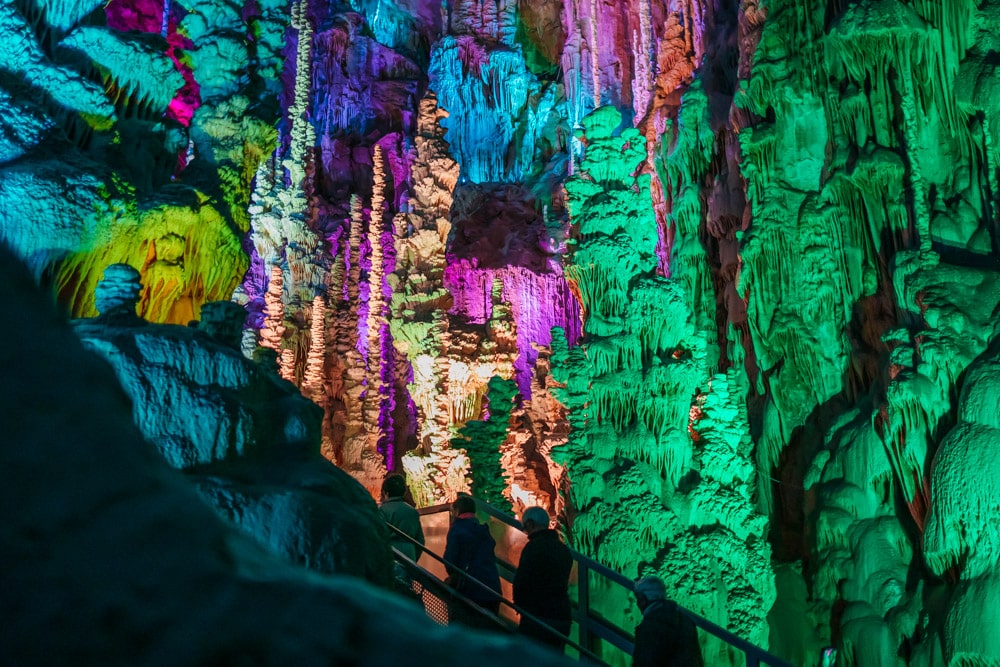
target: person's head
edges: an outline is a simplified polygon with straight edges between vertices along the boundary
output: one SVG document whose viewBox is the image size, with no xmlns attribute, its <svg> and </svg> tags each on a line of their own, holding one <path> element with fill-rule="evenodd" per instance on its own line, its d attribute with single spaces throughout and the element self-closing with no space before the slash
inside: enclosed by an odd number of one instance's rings
<svg viewBox="0 0 1000 667">
<path fill-rule="evenodd" d="M 639 609 L 643 610 L 651 603 L 658 600 L 662 600 L 666 598 L 666 587 L 663 581 L 658 577 L 649 575 L 641 578 L 635 582 L 634 588 L 634 592 Z"/>
<path fill-rule="evenodd" d="M 476 507 L 474 499 L 468 495 L 459 495 L 452 504 L 451 508 L 453 517 L 457 517 L 462 514 L 471 513 L 475 513 Z"/>
<path fill-rule="evenodd" d="M 549 528 L 550 518 L 544 507 L 534 506 L 526 509 L 522 514 L 521 520 L 523 531 L 529 535 L 540 530 L 545 530 Z"/>
<path fill-rule="evenodd" d="M 405 496 L 406 490 L 406 484 L 403 475 L 389 475 L 384 481 L 382 487 L 382 493 L 384 498 L 392 498 Z"/>
</svg>

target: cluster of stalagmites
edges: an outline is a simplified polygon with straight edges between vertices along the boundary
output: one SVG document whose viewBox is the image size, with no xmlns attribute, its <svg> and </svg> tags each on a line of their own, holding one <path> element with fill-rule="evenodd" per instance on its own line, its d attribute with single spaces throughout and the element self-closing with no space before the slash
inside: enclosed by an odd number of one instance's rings
<svg viewBox="0 0 1000 667">
<path fill-rule="evenodd" d="M 0 526 L 0 584 L 5 621 L 0 628 L 6 659 L 16 664 L 209 664 L 250 662 L 261 665 L 417 662 L 440 665 L 571 664 L 549 652 L 497 635 L 437 626 L 417 607 L 371 583 L 389 577 L 388 539 L 374 504 L 360 486 L 315 456 L 316 439 L 311 440 L 287 419 L 275 423 L 288 435 L 269 444 L 270 453 L 256 452 L 183 472 L 171 469 L 160 456 L 164 449 L 144 441 L 154 431 L 131 424 L 134 414 L 164 407 L 141 404 L 121 359 L 113 367 L 85 348 L 110 350 L 127 335 L 118 322 L 80 321 L 73 328 L 88 340 L 82 346 L 13 254 L 0 247 L 0 279 L 6 287 L 6 304 L 18 311 L 22 326 L 0 331 L 2 366 L 19 378 L 32 378 L 0 405 L 0 423 L 6 436 L 0 444 L 0 504 L 18 508 Z M 183 383 L 214 380 L 213 370 L 234 371 L 227 388 L 255 371 L 235 350 L 205 340 L 197 330 L 137 321 L 130 329 L 131 343 L 150 352 L 163 344 L 186 356 L 187 364 L 172 356 L 164 361 Z M 218 501 L 217 509 L 277 549 L 295 543 L 294 560 L 318 569 L 369 577 L 327 576 L 291 563 L 222 518 L 204 500 Z M 259 377 L 248 391 L 303 404 L 281 380 L 269 390 Z M 201 403 L 221 401 L 205 384 Z M 281 531 L 298 526 L 294 537 Z"/>
<path fill-rule="evenodd" d="M 580 236 L 566 272 L 585 311 L 583 339 L 577 348 L 557 339 L 553 345 L 553 376 L 564 385 L 556 394 L 569 410 L 571 429 L 566 446 L 555 450 L 556 460 L 565 465 L 571 485 L 572 533 L 576 546 L 631 577 L 652 571 L 661 575 L 688 607 L 714 619 L 724 619 L 733 630 L 759 644 L 768 643 L 767 611 L 776 599 L 768 544 L 760 538 L 768 521 L 752 504 L 756 481 L 745 398 L 747 376 L 737 369 L 710 376 L 706 336 L 695 328 L 696 314 L 684 281 L 656 276 L 658 238 L 653 212 L 643 202 L 649 199 L 649 176 L 635 174 L 646 153 L 642 136 L 633 129 L 618 130 L 622 117 L 613 107 L 603 107 L 584 118 L 581 136 L 587 146 L 577 174 L 566 183 L 571 219 Z M 713 661 L 729 661 L 726 647 L 707 639 L 704 649 Z M 623 600 L 608 602 L 607 609 L 628 609 Z M 636 620 L 626 614 L 617 617 L 625 626 Z M 610 470 L 615 483 L 606 482 Z"/>
<path fill-rule="evenodd" d="M 184 472 L 208 501 L 223 515 L 280 554 L 318 571 L 348 573 L 385 584 L 390 563 L 384 531 L 370 497 L 352 479 L 319 456 L 320 411 L 269 369 L 247 360 L 239 351 L 246 311 L 234 302 L 213 302 L 202 307 L 202 319 L 190 327 L 150 324 L 135 314 L 141 288 L 139 272 L 127 265 L 108 266 L 97 290 L 98 318 L 74 321 L 74 329 L 86 347 L 107 359 L 132 403 L 135 424 L 168 464 Z"/>
</svg>

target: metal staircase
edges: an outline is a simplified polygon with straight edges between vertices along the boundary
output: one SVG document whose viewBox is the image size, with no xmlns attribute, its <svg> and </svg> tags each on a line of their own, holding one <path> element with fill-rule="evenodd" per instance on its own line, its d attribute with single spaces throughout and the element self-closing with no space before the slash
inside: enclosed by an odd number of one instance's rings
<svg viewBox="0 0 1000 667">
<path fill-rule="evenodd" d="M 510 601 L 510 586 L 516 570 L 507 547 L 513 542 L 524 539 L 517 519 L 477 499 L 478 516 L 486 519 L 497 542 L 497 563 L 504 592 L 499 616 L 483 609 L 443 582 L 446 563 L 440 554 L 444 549 L 443 537 L 447 530 L 448 505 L 440 505 L 419 510 L 428 544 L 425 548 L 414 542 L 421 555 L 417 563 L 395 550 L 397 585 L 401 593 L 418 601 L 431 619 L 443 625 L 455 622 L 478 628 L 500 632 L 515 632 L 518 613 L 528 615 Z M 633 633 L 609 621 L 601 613 L 601 599 L 630 600 L 634 584 L 630 579 L 571 549 L 575 560 L 575 590 L 573 630 L 566 644 L 566 653 L 587 664 L 604 665 L 630 665 L 633 647 Z M 746 666 L 793 667 L 789 663 L 746 641 L 714 623 L 686 609 L 681 609 L 700 630 L 716 637 L 744 657 Z M 486 587 L 462 571 L 455 573 L 468 579 L 468 585 Z M 399 535 L 411 541 L 409 537 L 397 531 Z"/>
</svg>

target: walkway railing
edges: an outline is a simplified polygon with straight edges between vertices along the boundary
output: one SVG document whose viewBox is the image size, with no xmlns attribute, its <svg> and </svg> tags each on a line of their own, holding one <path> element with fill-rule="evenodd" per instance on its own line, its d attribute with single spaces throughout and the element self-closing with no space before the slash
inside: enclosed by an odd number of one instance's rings
<svg viewBox="0 0 1000 667">
<path fill-rule="evenodd" d="M 634 634 L 604 618 L 594 606 L 592 596 L 592 577 L 605 580 L 615 587 L 620 587 L 624 596 L 631 596 L 634 590 L 634 582 L 619 573 L 584 555 L 571 549 L 577 569 L 576 603 L 574 609 L 574 618 L 577 628 L 576 640 L 569 644 L 579 652 L 581 660 L 602 662 L 599 644 L 602 640 L 630 657 L 634 647 Z M 773 667 L 793 667 L 790 663 L 741 638 L 709 620 L 689 610 L 681 608 L 697 627 L 710 634 L 744 655 L 746 667 L 766 665 Z M 477 510 L 508 527 L 521 531 L 521 525 L 517 519 L 486 503 L 476 499 Z M 516 569 L 514 565 L 498 557 L 498 568 L 502 578 L 512 581 Z M 449 511 L 448 504 L 420 509 L 422 515 Z M 444 560 L 429 550 L 424 551 L 437 560 Z"/>
<path fill-rule="evenodd" d="M 458 605 L 464 610 L 459 616 L 460 622 L 479 628 L 513 632 L 515 627 L 506 623 L 504 619 L 483 608 L 458 591 L 442 582 L 393 546 L 394 558 L 407 569 L 416 593 L 420 587 L 421 600 L 429 616 L 441 624 L 448 625 L 454 618 L 454 605 Z M 414 540 L 393 526 L 387 523 L 388 528 L 448 569 L 453 575 L 465 580 L 467 586 L 471 585 L 493 595 L 494 591 L 487 585 Z M 560 638 L 564 637 L 560 632 L 501 595 L 500 604 L 512 610 L 524 618 L 529 618 L 545 630 Z M 566 645 L 578 652 L 581 662 L 606 667 L 610 666 L 590 650 L 571 638 L 565 638 Z M 431 592 L 433 599 L 429 602 L 426 595 L 427 590 Z"/>
</svg>

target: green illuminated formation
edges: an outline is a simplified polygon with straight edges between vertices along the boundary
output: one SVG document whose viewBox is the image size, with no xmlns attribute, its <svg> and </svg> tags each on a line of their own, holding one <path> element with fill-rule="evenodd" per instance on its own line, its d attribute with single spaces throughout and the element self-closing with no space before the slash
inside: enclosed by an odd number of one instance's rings
<svg viewBox="0 0 1000 667">
<path fill-rule="evenodd" d="M 494 376 L 489 380 L 487 398 L 490 417 L 483 421 L 469 421 L 459 431 L 462 437 L 452 440 L 452 445 L 465 449 L 472 468 L 471 494 L 497 507 L 510 512 L 511 504 L 503 492 L 508 488 L 509 480 L 505 478 L 501 462 L 501 446 L 506 439 L 511 425 L 511 407 L 517 392 L 516 382 Z"/>
<path fill-rule="evenodd" d="M 838 643 L 843 658 L 861 666 L 891 664 L 908 650 L 913 664 L 986 664 L 1000 656 L 990 637 L 993 567 L 981 569 L 954 557 L 980 529 L 942 517 L 982 517 L 991 513 L 979 500 L 989 484 L 955 494 L 954 452 L 961 449 L 971 475 L 991 468 L 974 454 L 981 430 L 960 415 L 982 395 L 982 377 L 967 371 L 993 340 L 993 314 L 998 301 L 995 255 L 995 175 L 993 69 L 984 58 L 994 47 L 995 3 L 951 2 L 854 2 L 826 17 L 787 2 L 770 5 L 749 81 L 742 83 L 741 103 L 761 119 L 739 135 L 752 219 L 742 239 L 740 293 L 745 297 L 764 405 L 758 461 L 781 478 L 770 499 L 776 515 L 798 514 L 814 537 L 800 541 L 784 526 L 784 547 L 810 553 L 814 643 Z M 926 601 L 951 594 L 946 616 L 939 605 Z M 800 641 L 778 630 L 779 646 Z M 807 497 L 793 490 L 801 478 Z M 953 594 L 947 581 L 962 581 Z"/>
<path fill-rule="evenodd" d="M 218 172 L 218 191 L 239 231 L 244 233 L 249 230 L 252 187 L 258 168 L 273 152 L 277 143 L 277 132 L 274 127 L 249 113 L 250 100 L 242 96 L 236 96 L 215 107 L 213 115 L 199 115 L 198 139 L 211 149 Z"/>
<path fill-rule="evenodd" d="M 966 384 L 960 397 L 957 423 L 942 439 L 931 473 L 931 512 L 928 519 L 924 542 L 925 559 L 932 571 L 939 576 L 950 578 L 958 573 L 959 581 L 945 617 L 944 653 L 967 664 L 976 664 L 985 656 L 1000 656 L 1000 638 L 985 629 L 1000 625 L 1000 577 L 997 572 L 997 563 L 1000 558 L 1000 533 L 996 519 L 1000 512 L 1000 450 L 997 446 L 1000 427 L 996 406 L 998 367 L 997 343 L 995 337 L 990 347 L 967 371 Z"/>
<path fill-rule="evenodd" d="M 664 577 L 677 600 L 761 644 L 767 644 L 766 614 L 774 598 L 769 548 L 763 538 L 768 521 L 752 505 L 755 477 L 745 395 L 749 383 L 741 370 L 710 376 L 707 335 L 696 329 L 690 294 L 696 294 L 700 279 L 693 261 L 686 280 L 657 277 L 657 227 L 649 202 L 649 175 L 635 175 L 646 154 L 642 137 L 633 128 L 619 129 L 621 117 L 612 107 L 602 107 L 583 120 L 585 151 L 579 172 L 566 183 L 578 244 L 566 273 L 578 288 L 586 321 L 581 347 L 567 348 L 560 334 L 553 343 L 553 375 L 566 386 L 560 393 L 573 428 L 566 446 L 557 451 L 558 459 L 567 466 L 576 514 L 570 527 L 575 546 L 630 577 L 653 571 Z M 678 134 L 664 169 L 675 168 L 683 153 L 698 145 L 697 120 L 691 119 Z M 725 660 L 723 647 L 707 640 L 706 652 L 717 660 Z M 696 192 L 684 213 L 697 221 L 699 214 Z M 704 106 L 704 98 L 692 97 L 693 113 Z M 698 227 L 687 220 L 683 233 L 695 234 Z"/>
<path fill-rule="evenodd" d="M 706 337 L 707 364 L 711 367 L 717 361 L 716 307 L 709 258 L 701 240 L 705 210 L 701 185 L 705 178 L 715 151 L 715 139 L 709 119 L 709 102 L 698 79 L 685 92 L 675 123 L 669 124 L 656 149 L 655 162 L 657 176 L 673 203 L 666 222 L 675 231 L 669 265 L 671 276 L 680 281 L 692 307 L 695 327 Z M 659 320 L 654 316 L 649 319 L 654 322 Z"/>
</svg>

